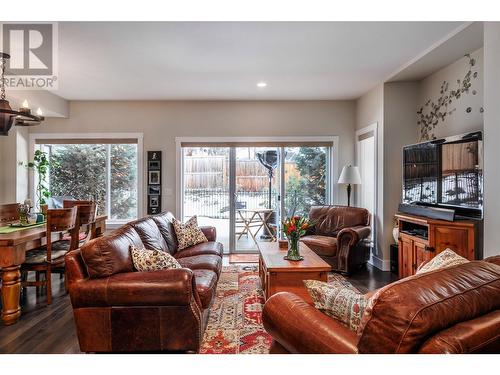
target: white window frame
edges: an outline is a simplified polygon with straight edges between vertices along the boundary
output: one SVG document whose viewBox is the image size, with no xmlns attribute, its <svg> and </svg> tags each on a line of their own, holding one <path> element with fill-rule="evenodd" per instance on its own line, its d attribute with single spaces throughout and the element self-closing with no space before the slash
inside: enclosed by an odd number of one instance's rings
<svg viewBox="0 0 500 375">
<path fill-rule="evenodd" d="M 137 212 L 138 218 L 145 216 L 144 208 L 145 206 L 145 200 L 143 192 L 145 191 L 145 179 L 143 178 L 144 164 L 143 139 L 143 133 L 31 133 L 29 137 L 29 160 L 33 160 L 37 139 L 54 139 L 52 140 L 62 139 L 137 139 L 137 145 Z M 29 188 L 30 198 L 34 201 L 36 196 L 35 191 L 36 184 L 34 171 L 30 170 L 29 181 L 30 190 Z M 107 219 L 106 224 L 111 229 L 119 227 L 132 220 L 128 219 L 116 220 Z M 109 175 L 108 177 L 108 185 L 109 183 Z M 109 211 L 107 206 L 106 210 Z"/>
</svg>

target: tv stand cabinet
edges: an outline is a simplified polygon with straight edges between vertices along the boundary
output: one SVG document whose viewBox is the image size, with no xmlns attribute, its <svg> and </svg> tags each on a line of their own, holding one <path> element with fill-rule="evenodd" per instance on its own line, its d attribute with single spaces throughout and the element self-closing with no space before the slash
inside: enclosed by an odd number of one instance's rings
<svg viewBox="0 0 500 375">
<path fill-rule="evenodd" d="M 422 263 L 431 259 L 445 249 L 449 248 L 461 256 L 470 260 L 477 259 L 477 222 L 470 220 L 463 220 L 450 222 L 406 214 L 398 213 L 396 217 L 399 229 L 398 247 L 399 277 L 402 278 L 415 274 L 418 268 Z"/>
</svg>

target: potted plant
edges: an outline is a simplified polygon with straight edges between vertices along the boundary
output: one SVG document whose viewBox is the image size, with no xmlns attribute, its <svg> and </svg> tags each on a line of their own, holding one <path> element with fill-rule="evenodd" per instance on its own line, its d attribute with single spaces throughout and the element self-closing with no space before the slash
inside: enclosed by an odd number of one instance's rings
<svg viewBox="0 0 500 375">
<path fill-rule="evenodd" d="M 50 198 L 51 194 L 46 183 L 50 165 L 50 162 L 47 153 L 40 150 L 36 150 L 35 152 L 33 161 L 30 161 L 22 164 L 29 168 L 33 169 L 38 175 L 38 179 L 36 189 L 36 201 L 39 208 L 39 212 L 46 213 L 47 205 L 47 199 Z"/>
<path fill-rule="evenodd" d="M 303 258 L 300 254 L 299 247 L 299 243 L 300 237 L 304 236 L 309 228 L 311 228 L 313 225 L 308 218 L 299 216 L 293 216 L 293 217 L 285 219 L 282 224 L 282 228 L 288 241 L 288 250 L 287 254 L 283 259 L 295 261 L 303 260 Z"/>
</svg>

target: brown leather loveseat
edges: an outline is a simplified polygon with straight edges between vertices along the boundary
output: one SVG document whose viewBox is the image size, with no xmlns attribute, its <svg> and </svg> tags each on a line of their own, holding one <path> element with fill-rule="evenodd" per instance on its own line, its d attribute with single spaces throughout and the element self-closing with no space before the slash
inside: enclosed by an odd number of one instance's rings
<svg viewBox="0 0 500 375">
<path fill-rule="evenodd" d="M 480 261 L 476 261 L 444 269 L 412 276 L 398 281 L 367 295 L 370 299 L 357 332 L 352 331 L 334 319 L 321 312 L 291 293 L 277 293 L 266 302 L 263 313 L 264 328 L 274 337 L 271 353 L 451 353 L 500 353 L 500 256 Z"/>
<path fill-rule="evenodd" d="M 214 298 L 218 279 L 222 266 L 222 244 L 216 242 L 216 233 L 214 227 L 201 227 L 209 241 L 179 251 L 175 233 L 171 221 L 171 214 L 163 213 L 158 215 L 141 219 L 127 224 L 110 235 L 90 241 L 79 250 L 71 251 L 66 257 L 66 264 L 68 287 L 73 308 L 80 348 L 83 352 L 195 352 L 199 350 L 210 306 Z M 149 272 L 134 272 L 129 245 L 151 249 L 160 249 L 173 255 L 184 268 Z"/>
<path fill-rule="evenodd" d="M 333 270 L 348 274 L 356 268 L 366 263 L 369 257 L 370 247 L 366 245 L 361 244 L 361 241 L 369 237 L 371 232 L 370 223 L 370 215 L 367 209 L 362 208 L 342 206 L 314 206 L 310 208 L 309 217 L 315 224 L 313 228 L 300 240 L 331 265 Z"/>
</svg>

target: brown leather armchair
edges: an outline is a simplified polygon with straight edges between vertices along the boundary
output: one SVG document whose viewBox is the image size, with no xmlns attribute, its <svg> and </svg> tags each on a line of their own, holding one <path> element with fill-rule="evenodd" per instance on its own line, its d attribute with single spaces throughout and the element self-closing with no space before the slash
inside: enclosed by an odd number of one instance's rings
<svg viewBox="0 0 500 375">
<path fill-rule="evenodd" d="M 500 353 L 500 264 L 500 260 L 492 258 L 484 261 L 476 261 L 445 269 L 408 277 L 368 294 L 369 301 L 360 326 L 357 332 L 352 331 L 339 322 L 316 309 L 292 293 L 279 293 L 269 298 L 264 307 L 263 316 L 264 328 L 274 337 L 271 353 L 328 353 L 332 354 L 381 353 Z"/>
<path fill-rule="evenodd" d="M 370 215 L 367 209 L 362 208 L 342 206 L 314 206 L 310 208 L 309 217 L 316 225 L 300 240 L 304 243 L 332 266 L 332 270 L 348 274 L 368 261 L 370 253 L 370 247 L 360 242 L 369 237 L 371 233 L 370 220 Z"/>
<path fill-rule="evenodd" d="M 85 352 L 195 352 L 199 350 L 210 307 L 214 298 L 218 279 L 222 266 L 222 244 L 216 242 L 216 232 L 214 227 L 201 227 L 209 241 L 180 251 L 169 214 L 160 214 L 131 222 L 108 236 L 98 238 L 87 243 L 80 249 L 68 253 L 65 257 L 68 286 L 74 313 L 80 349 Z M 134 272 L 129 245 L 163 250 L 173 255 L 184 268 L 149 272 Z"/>
</svg>

